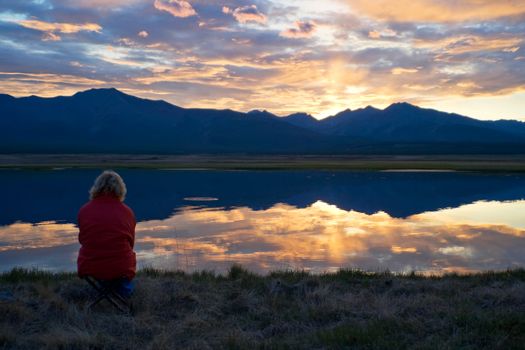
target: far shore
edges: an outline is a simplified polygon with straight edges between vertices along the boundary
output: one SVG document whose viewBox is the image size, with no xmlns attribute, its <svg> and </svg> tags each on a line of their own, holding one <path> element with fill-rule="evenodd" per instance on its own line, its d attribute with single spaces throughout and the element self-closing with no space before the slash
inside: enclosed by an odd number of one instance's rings
<svg viewBox="0 0 525 350">
<path fill-rule="evenodd" d="M 0 274 L 0 348 L 33 349 L 38 348 L 61 349 L 306 349 L 522 349 L 525 342 L 525 269 L 467 274 L 446 274 L 442 276 L 424 276 L 417 274 L 370 273 L 352 269 L 316 275 L 301 271 L 272 272 L 262 277 L 234 264 L 225 276 L 205 271 L 190 273 L 147 269 L 139 271 L 135 280 L 136 288 L 132 297 L 133 311 L 131 315 L 119 312 L 104 301 L 91 310 L 86 306 L 94 296 L 90 287 L 73 273 L 52 273 L 35 270 L 16 269 Z"/>
<path fill-rule="evenodd" d="M 525 155 L 134 155 L 112 154 L 0 154 L 0 169 L 18 168 L 23 169 L 51 169 L 60 170 L 66 168 L 132 168 L 155 169 L 193 170 L 329 170 L 398 171 L 479 171 L 502 172 L 525 172 Z"/>
</svg>

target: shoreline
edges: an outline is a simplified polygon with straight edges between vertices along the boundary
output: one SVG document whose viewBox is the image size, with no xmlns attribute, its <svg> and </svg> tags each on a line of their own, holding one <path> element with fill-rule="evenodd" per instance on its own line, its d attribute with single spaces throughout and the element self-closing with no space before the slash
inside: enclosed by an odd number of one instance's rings
<svg viewBox="0 0 525 350">
<path fill-rule="evenodd" d="M 506 268 L 501 270 L 455 271 L 439 273 L 432 272 L 428 273 L 419 271 L 401 272 L 395 272 L 388 270 L 365 270 L 358 268 L 341 268 L 331 271 L 313 272 L 301 269 L 272 270 L 262 273 L 250 270 L 239 264 L 234 263 L 223 273 L 211 270 L 186 271 L 177 269 L 162 269 L 149 267 L 137 268 L 136 277 L 170 277 L 177 276 L 187 278 L 192 278 L 205 275 L 220 280 L 231 278 L 232 274 L 247 275 L 256 278 L 265 279 L 279 277 L 295 279 L 299 278 L 315 278 L 332 280 L 343 276 L 355 278 L 380 279 L 384 278 L 414 280 L 472 279 L 486 280 L 511 278 L 516 277 L 522 279 L 525 283 L 525 267 Z M 76 269 L 69 271 L 54 271 L 35 268 L 14 267 L 8 270 L 0 271 L 0 284 L 36 281 L 78 279 Z"/>
<path fill-rule="evenodd" d="M 418 171 L 422 172 L 465 171 L 512 172 L 525 172 L 525 155 L 438 155 L 416 156 L 411 155 L 399 156 L 369 156 L 281 155 L 270 155 L 266 156 L 258 155 L 144 155 L 50 154 L 0 154 L 0 169 L 23 169 L 46 170 L 120 168 L 141 169 L 176 170 L 334 170 L 377 171 Z"/>
<path fill-rule="evenodd" d="M 423 348 L 431 349 L 468 348 L 521 348 L 525 341 L 525 269 L 462 275 L 426 276 L 415 274 L 367 273 L 357 270 L 346 270 L 320 275 L 314 275 L 299 271 L 277 271 L 263 277 L 234 264 L 225 276 L 203 271 L 191 273 L 145 269 L 137 274 L 135 292 L 131 300 L 134 310 L 131 316 L 119 313 L 108 304 L 102 303 L 92 310 L 85 309 L 93 294 L 88 285 L 73 273 L 54 274 L 35 270 L 14 270 L 0 275 L 0 347 L 9 348 L 225 348 L 242 349 L 265 348 Z"/>
</svg>

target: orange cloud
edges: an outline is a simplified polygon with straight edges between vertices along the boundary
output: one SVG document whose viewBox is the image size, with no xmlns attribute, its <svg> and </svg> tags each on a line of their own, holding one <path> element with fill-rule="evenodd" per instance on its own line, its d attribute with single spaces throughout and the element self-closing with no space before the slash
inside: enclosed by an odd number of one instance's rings
<svg viewBox="0 0 525 350">
<path fill-rule="evenodd" d="M 159 82 L 181 82 L 204 83 L 209 79 L 209 83 L 217 86 L 222 85 L 219 80 L 221 76 L 225 76 L 227 72 L 226 68 L 218 66 L 204 66 L 200 67 L 182 66 L 181 67 L 169 68 L 163 70 L 159 72 L 155 72 L 151 77 L 139 77 L 134 80 L 147 85 Z"/>
<path fill-rule="evenodd" d="M 20 96 L 37 95 L 47 97 L 62 95 L 71 95 L 81 90 L 92 87 L 98 87 L 107 83 L 103 81 L 74 75 L 60 74 L 4 72 L 0 72 L 0 80 L 3 82 L 0 85 L 0 93 L 10 94 L 14 96 Z"/>
<path fill-rule="evenodd" d="M 427 26 L 420 32 L 412 26 L 395 26 L 369 19 L 365 10 L 359 17 L 331 8 L 329 4 L 305 5 L 298 18 L 314 18 L 317 24 L 304 20 L 291 23 L 284 6 L 279 13 L 276 6 L 266 15 L 256 5 L 244 6 L 228 4 L 214 7 L 227 15 L 209 17 L 210 13 L 202 12 L 193 24 L 177 27 L 181 34 L 178 41 L 169 40 L 166 34 L 174 30 L 163 25 L 172 18 L 163 11 L 179 16 L 194 15 L 200 8 L 192 1 L 150 0 L 140 5 L 148 6 L 159 23 L 155 35 L 143 29 L 152 29 L 140 23 L 127 37 L 114 36 L 122 31 L 104 27 L 106 34 L 89 38 L 88 42 L 71 43 L 70 57 L 52 57 L 55 67 L 48 66 L 47 71 L 57 73 L 72 60 L 86 65 L 75 73 L 117 84 L 139 96 L 166 99 L 170 102 L 187 107 L 230 108 L 245 111 L 259 107 L 283 115 L 303 110 L 322 118 L 345 109 L 373 105 L 381 108 L 400 100 L 423 105 L 458 97 L 517 93 L 524 89 L 518 64 L 524 60 L 518 22 L 508 20 L 502 33 L 499 25 L 488 31 L 477 29 L 467 22 L 444 32 L 442 26 Z M 41 30 L 36 36 L 46 41 L 64 40 L 68 33 L 84 30 L 101 31 L 97 24 L 50 23 L 37 20 L 29 14 L 4 14 L 1 20 L 16 23 L 19 31 L 26 32 L 21 26 Z M 45 96 L 71 93 L 83 86 L 82 82 L 66 85 L 53 80 L 22 80 L 13 78 L 3 82 L 2 91 L 18 95 L 39 94 Z M 19 42 L 14 35 L 3 45 L 27 54 L 26 67 L 14 70 L 30 72 L 39 59 L 50 61 L 46 56 L 52 54 L 25 40 L 35 40 L 35 36 L 21 35 Z M 414 8 L 424 3 L 434 7 L 451 6 L 451 1 L 431 1 L 413 0 Z M 304 46 L 282 38 L 306 38 L 314 34 L 316 38 Z M 486 110 L 475 109 L 463 113 L 475 117 L 488 117 Z M 103 0 L 78 0 L 87 6 L 106 6 Z M 231 25 L 235 23 L 268 23 L 267 32 L 258 26 Z M 107 5 L 126 6 L 125 0 L 108 0 Z M 190 29 L 197 25 L 218 32 L 205 36 L 208 31 Z M 331 19 L 324 17 L 326 9 L 340 15 Z M 513 112 L 505 117 L 522 118 L 522 112 Z M 119 11 L 98 11 L 105 16 L 116 15 Z M 407 9 L 408 1 L 402 0 L 395 5 Z M 349 5 L 365 6 L 363 1 L 357 0 Z M 126 24 L 107 20 L 107 26 Z M 154 36 L 156 42 L 140 39 Z M 488 60 L 498 60 L 499 64 L 487 64 Z M 481 7 L 489 6 L 487 1 L 480 1 Z M 416 68 L 426 73 L 417 75 Z M 129 10 L 136 14 L 138 6 Z M 115 46 L 107 50 L 109 42 Z M 342 31 L 345 35 L 335 40 Z M 151 5 L 162 8 L 157 11 Z M 373 1 L 367 3 L 372 9 Z M 507 6 L 516 8 L 516 3 Z M 395 40 L 380 40 L 395 37 Z"/>
<path fill-rule="evenodd" d="M 322 201 L 318 201 L 304 208 L 283 204 L 276 204 L 266 210 L 256 210 L 246 207 L 238 207 L 227 210 L 220 208 L 186 208 L 163 220 L 142 221 L 137 224 L 136 247 L 139 264 L 174 269 L 213 269 L 219 272 L 238 262 L 261 272 L 279 268 L 306 269 L 316 272 L 350 266 L 371 270 L 382 268 L 403 272 L 414 270 L 433 273 L 487 269 L 487 258 L 491 263 L 490 269 L 503 269 L 513 265 L 524 265 L 522 249 L 525 238 L 525 222 L 521 213 L 525 205 L 525 201 L 509 202 L 478 202 L 456 208 L 423 213 L 402 219 L 380 212 L 369 215 L 351 210 L 347 211 Z M 4 252 L 49 247 L 49 255 L 54 253 L 50 248 L 76 244 L 78 230 L 73 224 L 50 221 L 33 224 L 20 222 L 0 228 L 0 252 Z M 159 261 L 167 265 L 158 266 Z"/>
<path fill-rule="evenodd" d="M 368 37 L 374 39 L 378 39 L 382 37 L 394 37 L 398 34 L 393 30 L 389 29 L 384 29 L 386 30 L 379 31 L 375 30 L 371 31 L 368 33 Z"/>
<path fill-rule="evenodd" d="M 297 58 L 283 59 L 267 63 L 264 56 L 258 57 L 227 59 L 205 59 L 195 58 L 199 65 L 194 65 L 190 62 L 175 67 L 157 71 L 152 70 L 149 76 L 138 77 L 133 79 L 137 83 L 149 85 L 161 82 L 186 82 L 206 85 L 210 91 L 222 88 L 228 89 L 228 95 L 222 96 L 212 95 L 192 96 L 190 103 L 188 97 L 172 102 L 189 107 L 220 108 L 229 108 L 241 110 L 250 110 L 263 106 L 275 113 L 284 115 L 305 110 L 309 111 L 338 112 L 348 107 L 348 87 L 359 87 L 365 81 L 368 73 L 365 68 L 350 64 L 341 59 L 326 59 L 307 61 L 303 61 Z M 238 75 L 232 72 L 238 67 L 249 68 L 253 75 Z M 246 98 L 247 87 L 256 87 L 249 91 L 250 98 Z M 266 91 L 274 91 L 273 97 L 269 98 Z M 354 96 L 352 101 L 356 101 L 360 97 Z M 244 91 L 239 96 L 236 91 Z M 284 99 L 287 103 L 283 104 Z"/>
<path fill-rule="evenodd" d="M 182 0 L 155 0 L 154 5 L 155 8 L 162 11 L 165 11 L 176 17 L 188 17 L 193 16 L 198 14 L 194 9 L 189 2 Z"/>
<path fill-rule="evenodd" d="M 0 247 L 0 252 L 15 250 L 54 247 L 64 245 L 73 244 L 77 242 L 77 236 L 78 230 L 73 223 L 58 223 L 54 221 L 46 221 L 34 224 L 28 223 L 18 222 L 14 224 L 6 226 L 0 226 L 0 240 L 4 243 Z"/>
<path fill-rule="evenodd" d="M 525 1 L 468 0 L 459 1 L 453 0 L 399 0 L 395 1 L 387 0 L 344 0 L 356 13 L 384 20 L 408 22 L 454 22 L 478 20 L 488 20 L 502 17 L 524 15 L 525 13 Z"/>
<path fill-rule="evenodd" d="M 56 23 L 48 22 L 37 20 L 18 20 L 17 23 L 22 26 L 28 28 L 49 33 L 56 32 L 64 33 L 68 34 L 75 33 L 82 31 L 100 32 L 103 28 L 101 26 L 95 23 L 76 24 L 70 23 Z"/>
<path fill-rule="evenodd" d="M 419 72 L 418 71 L 418 69 L 412 68 L 407 68 L 398 67 L 391 69 L 391 73 L 394 75 L 410 74 Z"/>
<path fill-rule="evenodd" d="M 518 46 L 515 47 L 505 48 L 501 51 L 513 53 L 517 52 L 520 48 L 519 46 Z"/>
<path fill-rule="evenodd" d="M 519 208 L 523 203 L 480 202 L 458 208 L 416 215 L 405 219 L 396 219 L 383 212 L 370 215 L 341 209 L 334 205 L 319 201 L 305 208 L 299 208 L 284 204 L 277 204 L 265 210 L 253 210 L 244 206 L 230 210 L 214 209 L 199 209 L 182 211 L 167 219 L 141 222 L 137 226 L 138 243 L 147 243 L 151 252 L 165 257 L 178 256 L 173 262 L 180 268 L 203 268 L 207 266 L 221 267 L 221 263 L 239 262 L 260 270 L 274 269 L 278 266 L 319 270 L 351 265 L 371 269 L 380 267 L 382 259 L 387 259 L 386 266 L 395 271 L 407 271 L 414 269 L 435 273 L 468 269 L 478 270 L 486 268 L 485 260 L 488 255 L 502 268 L 519 255 L 519 248 L 511 249 L 525 240 L 525 231 L 521 228 L 523 220 L 510 217 L 505 219 L 506 224 L 490 224 L 502 220 L 505 206 Z M 493 250 L 493 244 L 497 241 L 500 246 L 505 246 L 505 255 Z M 498 212 L 492 217 L 479 218 L 477 214 L 485 211 Z M 151 256 L 151 253 L 143 252 L 143 256 Z"/>
</svg>

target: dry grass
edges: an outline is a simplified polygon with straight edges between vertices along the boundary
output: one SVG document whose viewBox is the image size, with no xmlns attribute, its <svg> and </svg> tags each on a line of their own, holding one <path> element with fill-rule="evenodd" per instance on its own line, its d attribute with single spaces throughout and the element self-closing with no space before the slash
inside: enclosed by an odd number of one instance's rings
<svg viewBox="0 0 525 350">
<path fill-rule="evenodd" d="M 525 172 L 525 155 L 497 155 L 493 154 L 485 155 L 129 155 L 107 154 L 0 154 L 0 168 L 35 169 L 50 169 L 58 167 L 77 168 L 107 168 L 184 169 L 256 170 L 363 170 L 408 169 L 474 171 L 507 172 Z"/>
<path fill-rule="evenodd" d="M 14 270 L 0 275 L 0 348 L 100 349 L 159 349 L 182 348 L 194 349 L 225 348 L 231 349 L 282 348 L 345 348 L 368 349 L 408 348 L 419 349 L 523 349 L 525 342 L 525 270 L 459 276 L 425 277 L 416 275 L 371 274 L 353 270 L 343 270 L 335 274 L 316 275 L 300 272 L 277 272 L 264 276 L 256 275 L 234 265 L 226 277 L 207 272 L 191 273 L 142 270 L 136 280 L 136 292 L 133 298 L 134 316 L 125 316 L 104 303 L 91 312 L 85 309 L 91 294 L 90 287 L 73 274 L 52 274 L 39 271 Z"/>
</svg>

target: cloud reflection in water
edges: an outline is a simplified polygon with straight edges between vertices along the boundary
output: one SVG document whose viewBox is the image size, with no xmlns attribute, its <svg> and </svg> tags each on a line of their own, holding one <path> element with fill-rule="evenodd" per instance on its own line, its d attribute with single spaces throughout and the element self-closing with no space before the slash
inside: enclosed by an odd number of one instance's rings
<svg viewBox="0 0 525 350">
<path fill-rule="evenodd" d="M 137 224 L 137 252 L 140 266 L 150 266 L 171 269 L 195 270 L 208 269 L 221 272 L 235 262 L 240 263 L 253 270 L 261 272 L 277 269 L 305 269 L 317 272 L 337 269 L 341 267 L 355 267 L 368 270 L 417 271 L 437 273 L 455 271 L 464 272 L 525 266 L 525 257 L 522 253 L 525 246 L 525 219 L 521 214 L 525 209 L 525 201 L 503 202 L 477 202 L 457 208 L 419 214 L 404 218 L 394 218 L 383 212 L 370 215 L 350 210 L 346 211 L 320 200 L 302 209 L 285 204 L 277 204 L 266 210 L 254 210 L 248 207 L 239 207 L 228 210 L 221 208 L 186 207 L 164 220 L 143 221 Z M 48 266 L 47 259 L 58 247 L 69 246 L 60 269 L 75 269 L 77 229 L 71 224 L 46 222 L 33 225 L 21 223 L 0 227 L 0 270 L 6 270 L 24 261 L 23 256 L 39 250 L 39 259 L 30 259 L 33 264 Z M 7 254 L 15 255 L 15 259 L 6 259 Z"/>
</svg>

